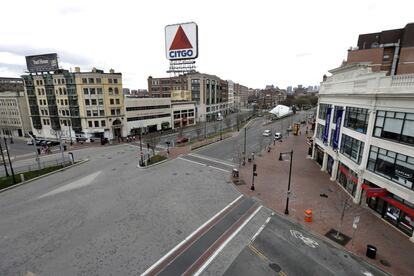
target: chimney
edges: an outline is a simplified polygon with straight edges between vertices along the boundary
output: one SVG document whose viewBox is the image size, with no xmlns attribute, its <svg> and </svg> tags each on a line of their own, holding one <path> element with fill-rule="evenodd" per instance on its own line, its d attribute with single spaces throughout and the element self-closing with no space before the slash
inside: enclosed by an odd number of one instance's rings
<svg viewBox="0 0 414 276">
<path fill-rule="evenodd" d="M 75 67 L 75 71 L 76 73 L 80 73 L 80 67 Z"/>
<path fill-rule="evenodd" d="M 111 68 L 110 71 L 111 74 L 115 73 L 114 69 Z"/>
<path fill-rule="evenodd" d="M 93 73 L 96 73 L 96 67 L 93 67 L 92 70 Z"/>
</svg>

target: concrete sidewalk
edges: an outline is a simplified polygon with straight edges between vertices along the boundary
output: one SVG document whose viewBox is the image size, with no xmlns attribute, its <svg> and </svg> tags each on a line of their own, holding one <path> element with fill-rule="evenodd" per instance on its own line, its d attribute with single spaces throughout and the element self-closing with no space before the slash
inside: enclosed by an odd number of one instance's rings
<svg viewBox="0 0 414 276">
<path fill-rule="evenodd" d="M 347 196 L 346 192 L 335 182 L 330 181 L 328 173 L 320 171 L 320 166 L 314 161 L 307 158 L 308 146 L 304 135 L 305 131 L 302 128 L 302 136 L 292 136 L 284 138 L 282 142 L 277 142 L 275 146 L 271 146 L 271 152 L 263 152 L 261 156 L 256 156 L 255 161 L 258 175 L 255 179 L 255 191 L 250 190 L 252 179 L 252 163 L 248 163 L 240 169 L 240 176 L 247 184 L 236 186 L 241 192 L 249 196 L 254 196 L 262 200 L 264 205 L 274 210 L 283 216 L 285 210 L 289 168 L 289 155 L 284 156 L 285 161 L 279 161 L 279 153 L 294 150 L 291 185 L 291 193 L 289 205 L 289 213 L 287 217 L 304 225 L 313 232 L 324 235 L 331 229 L 338 229 L 347 236 L 352 237 L 353 233 L 352 223 L 355 216 L 360 216 L 360 221 L 352 239 L 346 244 L 345 249 L 359 256 L 369 262 L 394 275 L 413 275 L 414 267 L 414 244 L 410 242 L 408 237 L 379 217 L 369 208 L 354 204 L 349 197 L 350 208 L 346 210 L 342 226 L 340 228 L 340 217 L 344 200 Z M 377 255 L 373 261 L 365 256 L 368 243 L 377 247 Z M 313 210 L 313 222 L 304 222 L 304 212 L 307 208 Z M 320 197 L 324 193 L 329 197 Z M 342 246 L 332 241 L 335 245 Z"/>
</svg>

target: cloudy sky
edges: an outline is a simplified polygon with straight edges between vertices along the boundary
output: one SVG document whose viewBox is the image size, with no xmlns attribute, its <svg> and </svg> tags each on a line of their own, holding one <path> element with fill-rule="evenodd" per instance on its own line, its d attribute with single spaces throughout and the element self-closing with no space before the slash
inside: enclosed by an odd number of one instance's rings
<svg viewBox="0 0 414 276">
<path fill-rule="evenodd" d="M 9 77 L 21 76 L 25 69 L 25 55 L 58 52 L 61 67 L 69 69 L 79 65 L 83 71 L 96 67 L 106 71 L 112 68 L 123 73 L 124 87 L 135 88 L 147 88 L 147 76 L 157 77 L 167 76 L 168 62 L 165 56 L 164 27 L 169 24 L 193 21 L 199 26 L 199 56 L 197 64 L 199 72 L 214 74 L 224 79 L 230 79 L 253 88 L 261 88 L 270 83 L 283 88 L 289 85 L 317 85 L 327 70 L 338 67 L 346 57 L 348 47 L 356 45 L 359 34 L 403 27 L 413 21 L 414 0 L 381 1 L 377 0 L 311 1 L 242 0 L 236 1 L 183 1 L 179 0 L 171 1 L 150 0 L 146 1 L 44 0 L 3 0 L 1 5 L 0 76 Z"/>
</svg>

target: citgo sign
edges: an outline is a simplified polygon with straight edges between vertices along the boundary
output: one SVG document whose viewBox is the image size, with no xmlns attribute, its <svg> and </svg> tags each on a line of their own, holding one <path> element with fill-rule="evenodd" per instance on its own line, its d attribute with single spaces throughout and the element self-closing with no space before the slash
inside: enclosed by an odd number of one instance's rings
<svg viewBox="0 0 414 276">
<path fill-rule="evenodd" d="M 198 57 L 198 26 L 193 22 L 188 23 L 176 24 L 165 26 L 165 31 L 166 55 L 167 59 L 171 60 L 194 59 Z"/>
</svg>

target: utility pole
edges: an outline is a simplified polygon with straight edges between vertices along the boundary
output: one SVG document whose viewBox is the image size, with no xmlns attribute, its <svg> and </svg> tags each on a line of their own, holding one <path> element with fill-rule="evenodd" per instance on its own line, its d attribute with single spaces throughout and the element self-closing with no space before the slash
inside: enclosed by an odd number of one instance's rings
<svg viewBox="0 0 414 276">
<path fill-rule="evenodd" d="M 0 141 L 0 148 L 2 159 L 6 174 L 6 177 L 9 177 L 9 175 L 7 167 L 5 160 L 3 151 L 2 146 Z"/>
<path fill-rule="evenodd" d="M 253 168 L 252 181 L 251 190 L 253 191 L 255 190 L 254 181 L 254 177 L 257 176 L 256 169 L 257 171 L 257 165 L 255 164 L 253 164 Z"/>
<path fill-rule="evenodd" d="M 62 132 L 60 131 L 56 132 L 60 135 L 58 135 L 59 141 L 60 149 L 62 157 L 62 167 L 65 167 L 64 153 L 62 141 L 61 134 Z"/>
<path fill-rule="evenodd" d="M 4 138 L 5 146 L 8 157 L 8 161 L 9 161 L 10 168 L 12 175 L 13 180 L 13 184 L 16 184 L 16 182 L 13 168 L 9 153 L 8 147 L 7 144 L 7 140 L 5 136 Z"/>
<path fill-rule="evenodd" d="M 143 156 L 142 141 L 142 128 L 140 128 L 139 136 L 140 144 L 140 155 L 141 161 L 141 165 L 142 167 L 144 163 L 143 160 Z"/>
<path fill-rule="evenodd" d="M 244 160 L 243 162 L 245 163 L 245 159 L 247 154 L 246 149 L 246 143 L 247 133 L 247 129 L 245 126 L 244 131 L 244 153 L 243 160 Z"/>
</svg>

